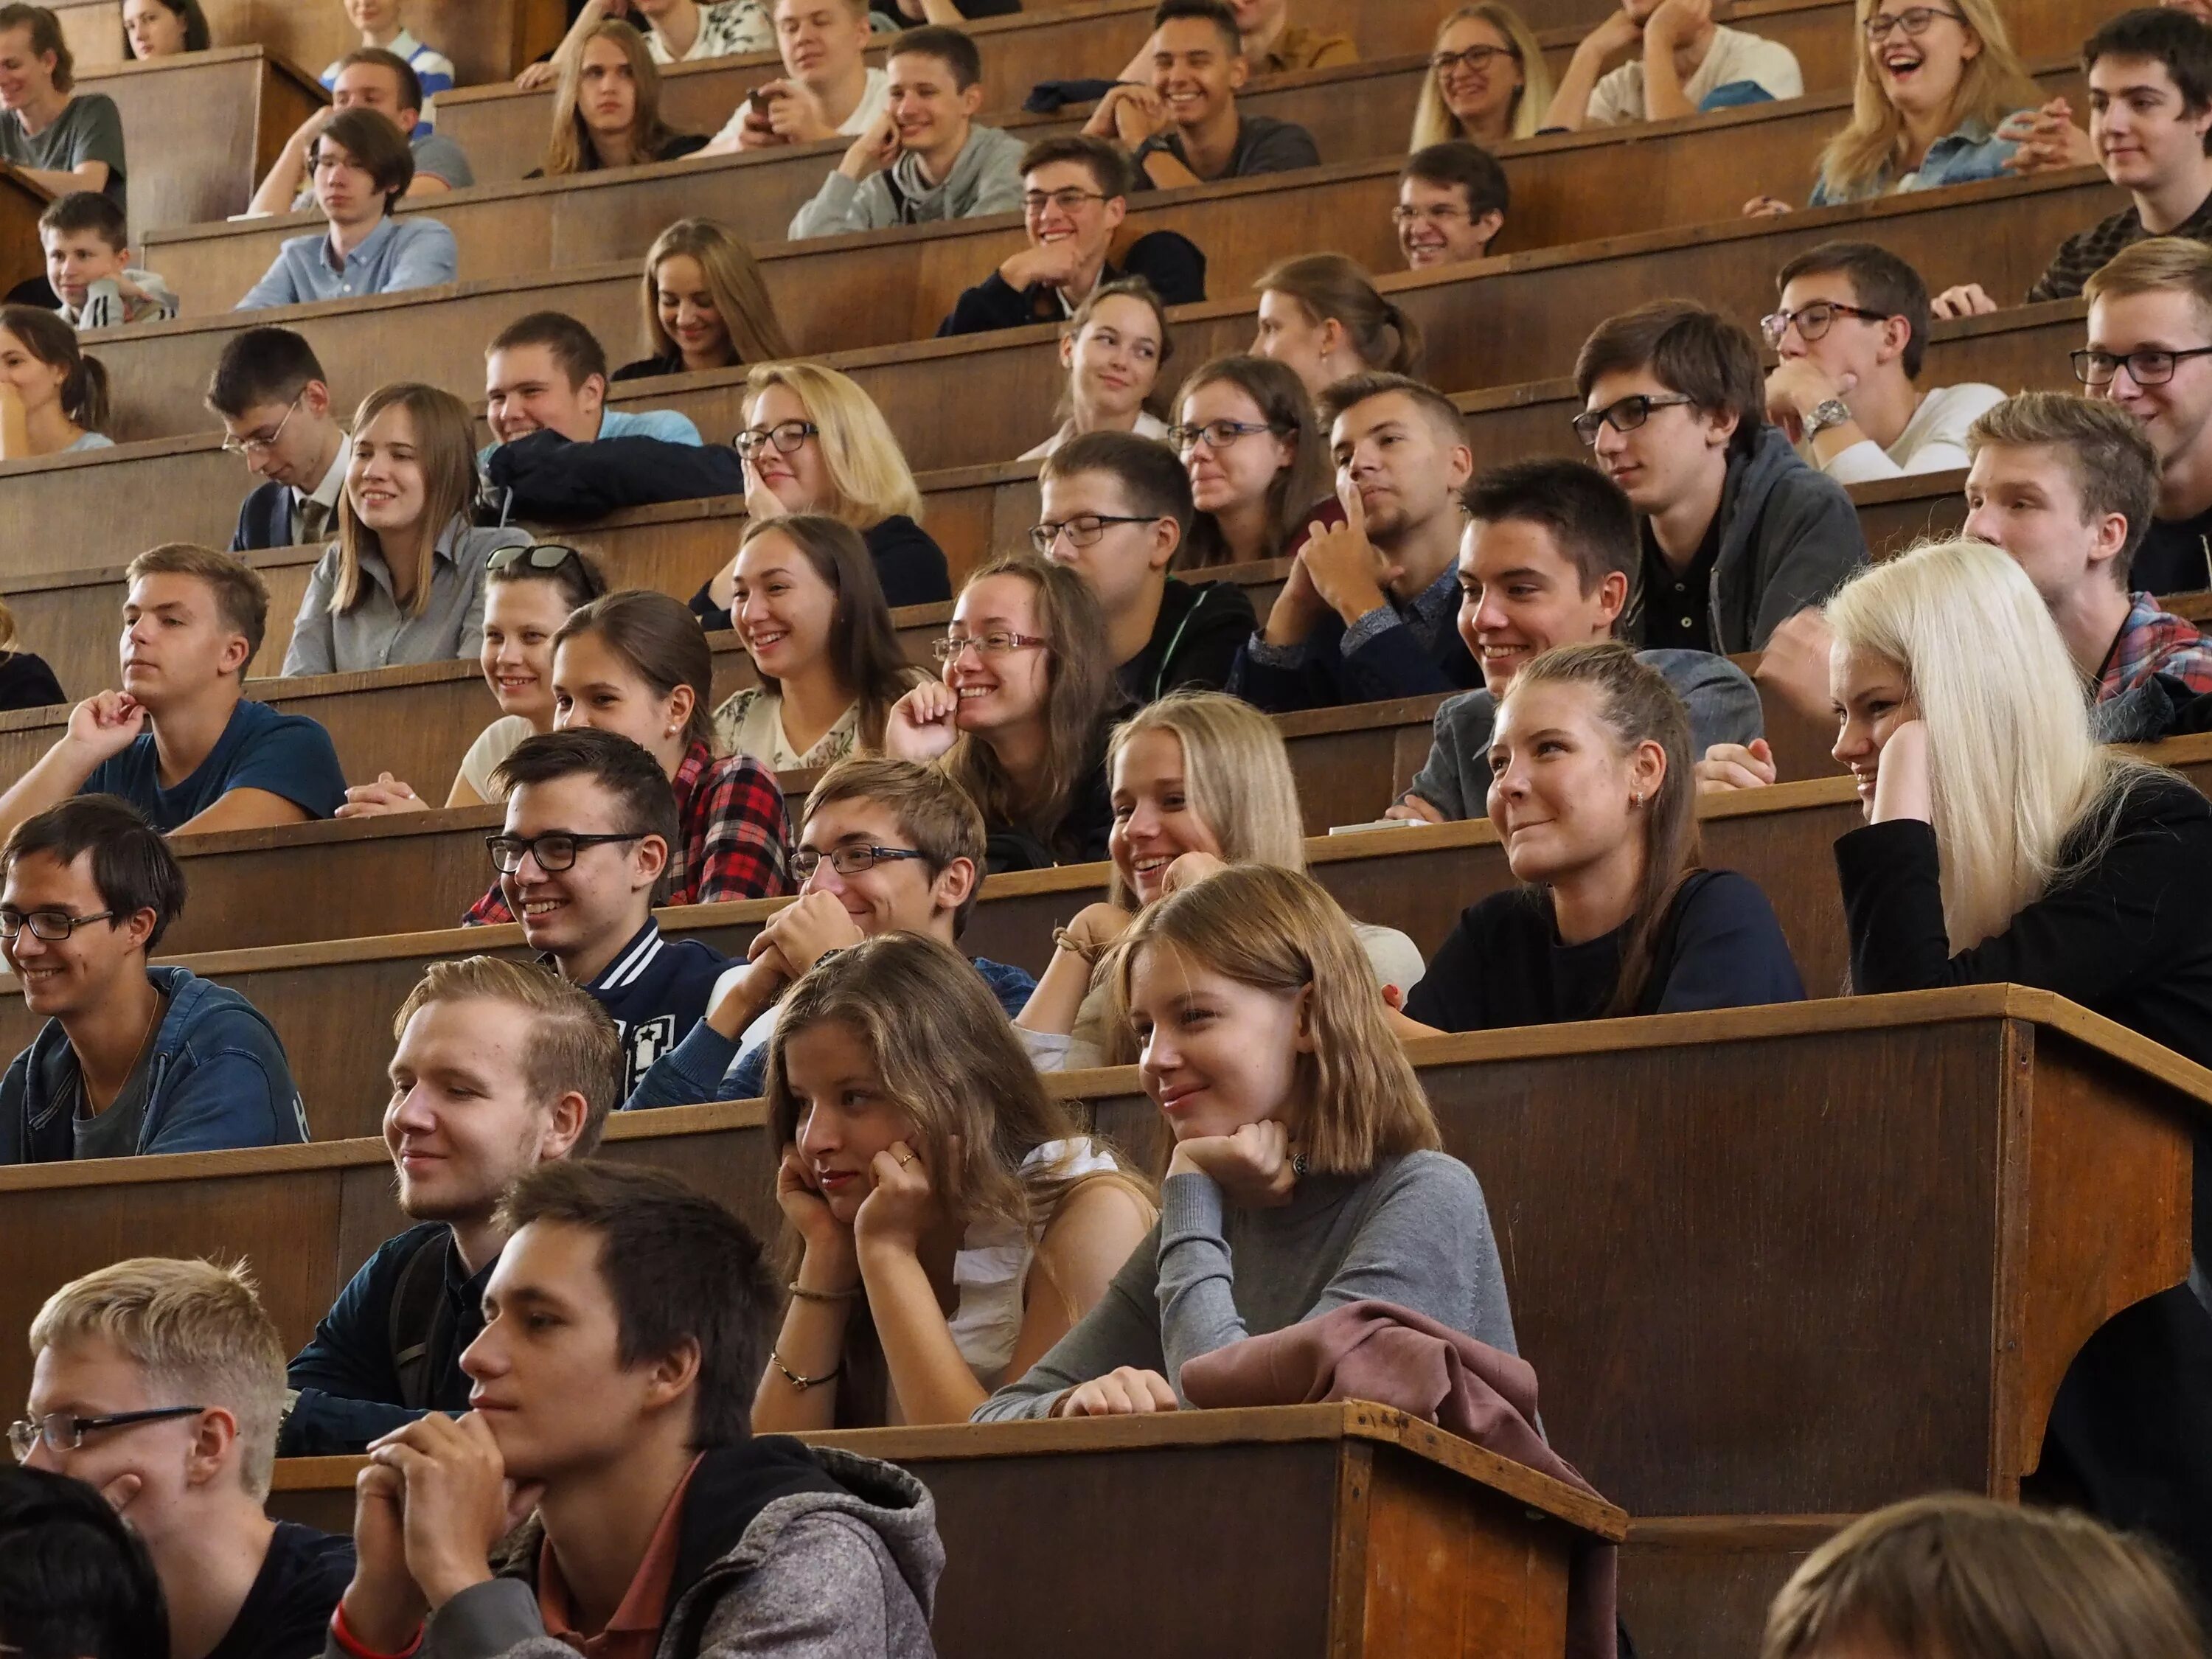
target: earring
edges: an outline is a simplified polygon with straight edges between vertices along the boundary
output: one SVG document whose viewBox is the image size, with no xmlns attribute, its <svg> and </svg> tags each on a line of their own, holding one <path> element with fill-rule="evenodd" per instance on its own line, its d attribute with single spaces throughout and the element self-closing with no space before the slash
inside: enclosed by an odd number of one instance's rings
<svg viewBox="0 0 2212 1659">
<path fill-rule="evenodd" d="M 1631 806 L 1640 808 L 1644 801 L 1644 795 L 1640 792 L 1632 792 L 1631 799 Z"/>
</svg>

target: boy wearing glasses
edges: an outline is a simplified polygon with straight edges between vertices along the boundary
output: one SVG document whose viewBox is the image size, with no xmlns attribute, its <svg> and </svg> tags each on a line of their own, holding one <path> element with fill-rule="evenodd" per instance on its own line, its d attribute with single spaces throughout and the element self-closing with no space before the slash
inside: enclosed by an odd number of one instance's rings
<svg viewBox="0 0 2212 1659">
<path fill-rule="evenodd" d="M 184 874 L 163 838 L 124 801 L 95 793 L 66 801 L 20 824 L 0 849 L 0 952 L 19 980 L 27 1009 L 47 1022 L 0 1080 L 0 1165 L 299 1144 L 310 1137 L 281 1042 L 270 1024 L 239 994 L 175 966 L 149 967 L 148 960 L 185 899 Z"/>
<path fill-rule="evenodd" d="M 228 341 L 209 384 L 204 400 L 224 426 L 224 451 L 242 456 L 251 474 L 261 479 L 243 503 L 230 545 L 231 552 L 323 543 L 336 535 L 337 505 L 350 456 L 350 440 L 335 416 L 332 395 L 322 367 L 306 339 L 289 329 L 267 326 L 247 329 Z"/>
<path fill-rule="evenodd" d="M 352 1540 L 265 1516 L 278 1420 L 286 1397 L 283 1346 L 245 1267 L 149 1256 L 120 1261 L 67 1284 L 46 1302 L 29 1328 L 34 1367 L 25 1419 L 10 1426 L 10 1442 L 21 1462 L 71 1478 L 98 1491 L 143 1542 L 164 1593 L 171 1659 L 296 1659 L 319 1651 L 330 1620 L 355 1571 Z"/>
<path fill-rule="evenodd" d="M 1543 119 L 1544 131 L 1565 131 L 1682 117 L 1709 111 L 1796 98 L 1803 94 L 1802 72 L 1793 53 L 1782 44 L 1716 23 L 1723 0 L 1621 0 L 1621 4 L 1578 44 Z M 1629 59 L 1607 72 L 1605 66 L 1626 53 Z"/>
<path fill-rule="evenodd" d="M 1419 270 L 1482 258 L 1504 227 L 1510 191 L 1504 170 L 1492 155 L 1473 143 L 1455 139 L 1414 151 L 1401 173 L 1398 203 L 1392 213 L 1399 243 L 1409 269 Z"/>
</svg>

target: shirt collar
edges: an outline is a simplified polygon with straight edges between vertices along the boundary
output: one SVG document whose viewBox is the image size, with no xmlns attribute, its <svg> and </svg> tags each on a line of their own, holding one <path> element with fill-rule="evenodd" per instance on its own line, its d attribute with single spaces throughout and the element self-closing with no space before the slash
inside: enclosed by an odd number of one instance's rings
<svg viewBox="0 0 2212 1659">
<path fill-rule="evenodd" d="M 313 490 L 303 493 L 295 489 L 294 495 L 298 501 L 311 501 L 325 507 L 335 510 L 349 463 L 352 448 L 351 434 L 342 433 L 340 447 L 331 466 Z"/>
<path fill-rule="evenodd" d="M 671 1496 L 625 1595 L 600 1636 L 626 1635 L 643 1640 L 611 1647 L 613 1652 L 652 1651 L 643 1644 L 656 1641 L 666 1620 L 680 1547 L 684 1508 L 688 1489 L 704 1455 L 696 1456 Z M 538 1577 L 538 1609 L 548 1636 L 580 1646 L 589 1638 L 574 1627 L 570 1595 L 549 1537 L 541 1542 Z"/>
<path fill-rule="evenodd" d="M 649 915 L 641 927 L 623 946 L 595 979 L 578 988 L 593 994 L 624 988 L 635 982 L 659 953 L 663 943 L 656 918 Z M 556 961 L 549 951 L 538 955 L 539 964 L 558 971 Z"/>
<path fill-rule="evenodd" d="M 1450 618 L 1458 607 L 1461 597 L 1458 569 L 1455 562 L 1448 565 L 1431 583 L 1408 603 L 1405 608 L 1428 627 L 1434 628 Z"/>
<path fill-rule="evenodd" d="M 335 272 L 340 272 L 374 258 L 381 249 L 383 243 L 397 234 L 398 222 L 388 211 L 380 224 L 369 235 L 338 264 L 331 264 L 334 246 L 327 230 L 319 244 L 319 256 L 326 267 Z"/>
</svg>

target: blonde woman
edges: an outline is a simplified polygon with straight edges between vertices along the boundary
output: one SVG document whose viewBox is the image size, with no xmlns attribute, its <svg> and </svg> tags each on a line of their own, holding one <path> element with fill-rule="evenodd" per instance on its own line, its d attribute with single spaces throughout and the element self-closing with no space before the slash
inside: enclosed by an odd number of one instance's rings
<svg viewBox="0 0 2212 1659">
<path fill-rule="evenodd" d="M 1449 12 L 1440 25 L 1430 54 L 1431 70 L 1419 94 L 1408 149 L 1414 152 L 1449 140 L 1464 139 L 1486 147 L 1535 135 L 1553 94 L 1553 83 L 1540 44 L 1522 15 L 1502 0 L 1484 0 Z"/>
<path fill-rule="evenodd" d="M 428 386 L 403 381 L 374 391 L 359 406 L 339 509 L 337 538 L 312 571 L 283 663 L 284 676 L 349 672 L 475 655 L 483 638 L 485 563 L 496 549 L 529 544 L 530 534 L 519 526 L 491 529 L 472 527 L 467 515 L 478 486 L 471 411 L 457 397 Z"/>
<path fill-rule="evenodd" d="M 1418 1078 L 1384 1021 L 1384 1006 L 1350 926 L 1328 895 L 1303 872 L 1246 864 L 1224 870 L 1149 907 L 1134 922 L 1111 968 L 1116 1006 L 1125 1011 L 1144 1089 L 1161 1109 L 1174 1144 L 1162 1193 L 1162 1218 L 1091 1313 L 1026 1373 L 1000 1390 L 975 1413 L 976 1421 L 1175 1410 L 1180 1403 L 1173 1382 L 1188 1359 L 1369 1297 L 1406 1306 L 1509 1353 L 1516 1348 L 1503 1273 L 1482 1192 L 1468 1167 L 1448 1155 Z"/>
<path fill-rule="evenodd" d="M 611 17 L 590 29 L 562 69 L 554 105 L 550 136 L 544 163 L 529 177 L 562 177 L 608 168 L 636 167 L 679 159 L 703 149 L 707 137 L 675 131 L 661 119 L 661 78 L 643 36 L 626 21 Z"/>
<path fill-rule="evenodd" d="M 706 218 L 686 218 L 672 225 L 658 237 L 645 258 L 641 312 L 654 355 L 622 366 L 610 377 L 615 381 L 731 368 L 787 357 L 792 350 L 757 263 L 742 240 L 726 227 Z"/>
<path fill-rule="evenodd" d="M 1150 1189 L 1104 1143 L 1083 1134 L 1024 1060 L 997 1001 L 974 967 L 945 944 L 913 933 L 890 933 L 827 956 L 784 997 L 771 1045 L 765 1091 L 773 1136 L 785 1150 L 775 1190 L 794 1248 L 790 1301 L 755 1401 L 753 1427 L 763 1433 L 899 1424 L 963 1423 L 999 1383 L 1024 1374 L 1094 1307 L 1157 1217 Z"/>
<path fill-rule="evenodd" d="M 835 369 L 807 362 L 761 364 L 749 373 L 744 427 L 734 441 L 745 464 L 747 510 L 755 518 L 819 512 L 859 530 L 871 556 L 887 603 L 894 608 L 945 601 L 951 597 L 949 570 L 943 551 L 921 527 L 921 496 L 894 434 L 878 409 L 855 381 Z M 692 606 L 709 631 L 729 628 L 735 577 L 734 559 L 694 596 Z"/>
</svg>

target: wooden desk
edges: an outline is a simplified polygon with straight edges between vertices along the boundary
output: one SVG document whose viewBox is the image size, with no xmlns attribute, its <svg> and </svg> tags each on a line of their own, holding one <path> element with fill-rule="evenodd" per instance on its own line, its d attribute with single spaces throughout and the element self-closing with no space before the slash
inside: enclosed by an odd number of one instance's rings
<svg viewBox="0 0 2212 1659">
<path fill-rule="evenodd" d="M 0 162 L 0 293 L 10 292 L 15 286 L 44 274 L 44 258 L 37 227 L 39 218 L 52 198 L 49 192 L 13 167 Z"/>
<path fill-rule="evenodd" d="M 452 58 L 463 86 L 508 79 L 522 67 L 558 43 L 567 26 L 564 0 L 410 0 L 406 21 L 417 37 Z M 324 67 L 361 44 L 358 33 L 348 24 L 343 8 L 314 3 L 314 0 L 202 0 L 216 43 L 256 41 L 319 75 Z M 439 100 L 442 127 L 443 98 Z"/>
</svg>

